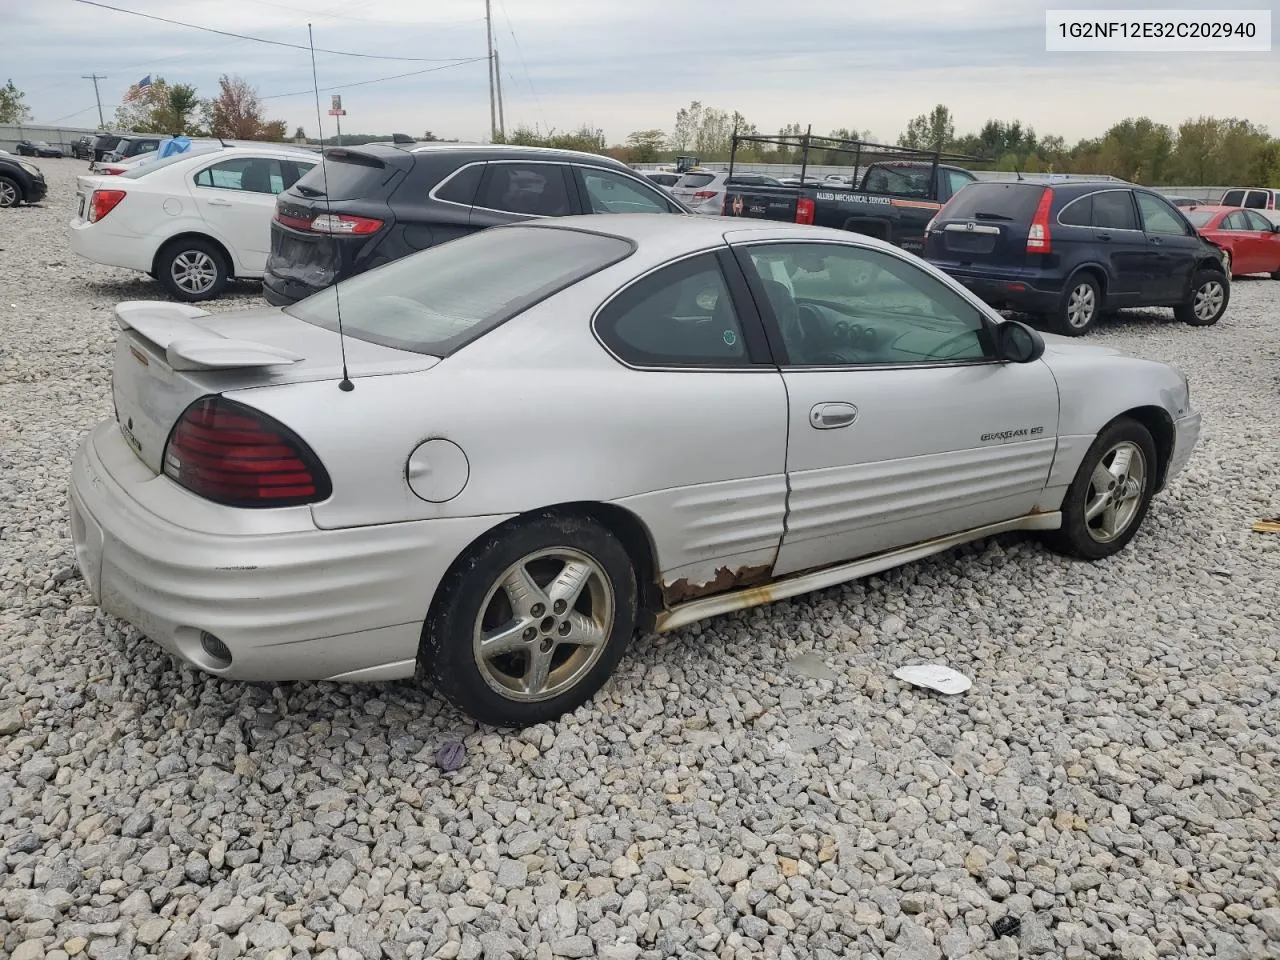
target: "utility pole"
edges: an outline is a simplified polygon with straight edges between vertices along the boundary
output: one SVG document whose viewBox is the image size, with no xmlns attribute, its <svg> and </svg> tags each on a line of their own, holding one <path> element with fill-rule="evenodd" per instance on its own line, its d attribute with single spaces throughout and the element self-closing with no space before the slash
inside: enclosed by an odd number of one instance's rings
<svg viewBox="0 0 1280 960">
<path fill-rule="evenodd" d="M 495 95 L 494 70 L 495 65 L 494 56 L 491 9 L 491 0 L 485 0 L 486 28 L 488 49 L 489 91 L 491 122 L 491 140 L 495 139 L 498 132 Z"/>
<path fill-rule="evenodd" d="M 95 98 L 97 102 L 97 108 L 100 122 L 100 126 L 105 127 L 105 121 L 103 115 L 98 85 L 98 81 L 102 79 L 107 79 L 106 75 L 97 75 L 95 73 L 90 75 L 82 75 L 82 79 L 92 79 L 95 90 Z"/>
<path fill-rule="evenodd" d="M 498 113 L 498 125 L 501 136 L 505 141 L 505 126 L 503 102 L 500 68 L 499 52 L 495 49 L 493 55 L 494 58 L 493 63 L 496 80 L 497 109 Z"/>
</svg>

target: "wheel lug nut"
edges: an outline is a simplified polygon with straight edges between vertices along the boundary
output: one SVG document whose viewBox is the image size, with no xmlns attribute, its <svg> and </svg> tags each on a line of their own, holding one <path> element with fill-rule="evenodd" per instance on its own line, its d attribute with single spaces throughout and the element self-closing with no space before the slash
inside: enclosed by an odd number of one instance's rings
<svg viewBox="0 0 1280 960">
<path fill-rule="evenodd" d="M 556 600 L 553 606 L 553 609 L 556 614 L 562 614 L 565 610 L 567 606 L 566 602 L 563 600 Z"/>
<path fill-rule="evenodd" d="M 570 632 L 571 628 L 569 622 L 565 621 L 560 623 L 558 630 L 561 636 L 567 636 Z"/>
<path fill-rule="evenodd" d="M 532 627 L 528 627 L 523 632 L 522 637 L 526 642 L 531 641 L 537 637 L 537 630 Z"/>
<path fill-rule="evenodd" d="M 534 617 L 541 617 L 545 611 L 545 606 L 541 603 L 535 603 L 530 611 Z"/>
</svg>

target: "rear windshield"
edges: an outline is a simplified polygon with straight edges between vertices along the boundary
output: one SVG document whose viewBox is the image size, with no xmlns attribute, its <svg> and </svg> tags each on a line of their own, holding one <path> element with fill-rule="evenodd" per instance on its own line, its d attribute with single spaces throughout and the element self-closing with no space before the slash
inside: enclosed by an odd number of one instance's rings
<svg viewBox="0 0 1280 960">
<path fill-rule="evenodd" d="M 359 162 L 326 156 L 322 163 L 317 163 L 294 187 L 308 197 L 326 196 L 334 201 L 365 198 L 373 196 L 395 171 L 379 162 Z"/>
<path fill-rule="evenodd" d="M 547 297 L 630 255 L 634 247 L 626 240 L 582 231 L 523 225 L 496 228 L 433 247 L 356 276 L 327 289 L 284 309 L 291 316 L 335 332 L 338 328 L 335 296 L 340 297 L 343 334 L 389 347 L 444 357 Z"/>
<path fill-rule="evenodd" d="M 1191 210 L 1192 211 L 1183 210 L 1184 215 L 1195 227 L 1201 227 L 1207 224 L 1217 214 L 1214 212 L 1199 211 Z"/>
<path fill-rule="evenodd" d="M 715 179 L 714 174 L 700 173 L 694 174 L 686 174 L 676 185 L 680 188 L 696 188 L 704 186 L 710 183 Z"/>
<path fill-rule="evenodd" d="M 1033 218 L 1045 188 L 1041 185 L 1014 183 L 975 182 L 967 185 L 944 207 L 941 216 L 950 219 L 994 220 L 999 221 L 1030 222 Z"/>
</svg>

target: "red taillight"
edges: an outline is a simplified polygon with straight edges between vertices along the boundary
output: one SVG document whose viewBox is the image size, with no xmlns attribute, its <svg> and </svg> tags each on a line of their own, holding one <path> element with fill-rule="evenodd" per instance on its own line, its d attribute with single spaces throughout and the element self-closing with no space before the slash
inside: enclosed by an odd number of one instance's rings
<svg viewBox="0 0 1280 960">
<path fill-rule="evenodd" d="M 717 193 L 716 191 L 696 191 L 693 195 L 694 200 L 705 201 L 715 197 Z"/>
<path fill-rule="evenodd" d="M 100 167 L 95 172 L 101 175 L 119 175 L 126 171 L 127 167 Z"/>
<path fill-rule="evenodd" d="M 815 216 L 815 204 L 812 198 L 802 197 L 797 200 L 796 206 L 795 219 L 796 224 L 813 225 Z"/>
<path fill-rule="evenodd" d="M 110 189 L 98 189 L 93 192 L 90 200 L 88 221 L 91 223 L 96 222 L 106 217 L 126 196 L 126 191 Z"/>
<path fill-rule="evenodd" d="M 277 507 L 317 502 L 328 497 L 332 489 L 326 471 L 306 445 L 283 426 L 256 410 L 220 397 L 205 397 L 189 406 L 171 432 L 163 457 L 163 472 L 182 487 L 202 497 L 224 505 L 244 507 Z"/>
<path fill-rule="evenodd" d="M 1052 189 L 1044 188 L 1029 230 L 1026 246 L 1027 253 L 1047 254 L 1051 252 L 1052 246 L 1049 219 L 1053 196 Z"/>
<path fill-rule="evenodd" d="M 368 235 L 377 232 L 385 223 L 380 219 L 349 215 L 319 214 L 313 218 L 289 216 L 277 208 L 274 219 L 281 224 L 298 230 L 335 235 Z"/>
</svg>

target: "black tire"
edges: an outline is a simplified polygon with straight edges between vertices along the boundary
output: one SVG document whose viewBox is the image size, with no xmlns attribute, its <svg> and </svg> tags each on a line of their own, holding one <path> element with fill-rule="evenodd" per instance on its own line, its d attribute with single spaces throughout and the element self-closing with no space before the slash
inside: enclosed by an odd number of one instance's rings
<svg viewBox="0 0 1280 960">
<path fill-rule="evenodd" d="M 0 208 L 17 206 L 23 201 L 24 195 L 20 184 L 11 177 L 0 175 Z"/>
<path fill-rule="evenodd" d="M 1064 498 L 1062 509 L 1062 528 L 1043 534 L 1046 544 L 1056 552 L 1079 559 L 1096 560 L 1111 556 L 1123 549 L 1135 535 L 1144 519 L 1154 495 L 1159 465 L 1154 440 L 1145 426 L 1127 417 L 1113 422 L 1101 432 L 1089 449 Z M 1123 527 L 1105 535 L 1106 511 L 1091 520 L 1085 512 L 1100 494 L 1095 476 L 1098 468 L 1112 474 L 1111 485 L 1117 490 L 1126 492 L 1126 480 L 1133 481 L 1117 512 L 1117 521 L 1124 520 Z M 1131 457 L 1135 451 L 1141 454 L 1141 461 L 1136 463 L 1142 474 L 1135 477 L 1135 461 L 1130 459 L 1128 467 L 1118 475 L 1113 471 L 1115 464 L 1114 454 L 1124 444 Z M 1135 507 L 1125 520 L 1123 514 L 1131 503 Z"/>
<path fill-rule="evenodd" d="M 1280 281 L 1280 268 L 1270 274 L 1271 279 Z"/>
<path fill-rule="evenodd" d="M 521 727 L 555 719 L 588 701 L 606 682 L 625 652 L 636 627 L 637 587 L 631 560 L 619 540 L 596 521 L 572 515 L 545 513 L 509 524 L 481 539 L 445 576 L 423 626 L 418 663 L 424 676 L 440 694 L 473 719 L 495 726 Z M 519 566 L 541 590 L 570 568 L 565 560 L 591 568 L 590 576 L 570 607 L 555 606 L 551 593 L 532 595 L 526 617 L 520 616 L 502 581 Z M 594 645 L 559 641 L 574 614 L 578 623 L 597 621 L 593 633 L 604 640 Z M 512 645 L 508 652 L 481 657 L 477 636 L 507 632 Z M 531 682 L 536 657 L 549 666 L 540 694 L 526 695 L 518 687 Z M 537 602 L 538 595 L 552 605 Z"/>
<path fill-rule="evenodd" d="M 1076 337 L 1085 335 L 1095 324 L 1103 311 L 1103 296 L 1097 279 L 1089 273 L 1080 273 L 1070 279 L 1063 291 L 1060 303 L 1054 313 L 1049 317 L 1050 325 L 1054 332 L 1067 336 Z"/>
<path fill-rule="evenodd" d="M 1195 326 L 1210 326 L 1217 323 L 1226 310 L 1230 299 L 1230 283 L 1223 274 L 1214 270 L 1200 269 L 1193 276 L 1188 299 L 1174 308 L 1175 317 L 1180 321 Z M 1215 288 L 1219 296 L 1214 296 Z"/>
<path fill-rule="evenodd" d="M 229 266 L 222 251 L 212 243 L 198 238 L 188 238 L 174 241 L 162 248 L 156 259 L 155 273 L 171 297 L 182 302 L 198 302 L 213 299 L 221 294 L 229 282 Z M 181 275 L 189 278 L 184 287 Z"/>
</svg>

